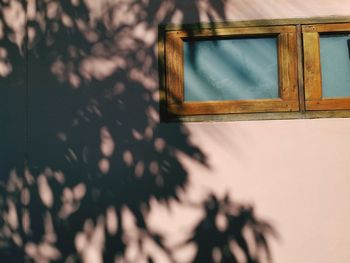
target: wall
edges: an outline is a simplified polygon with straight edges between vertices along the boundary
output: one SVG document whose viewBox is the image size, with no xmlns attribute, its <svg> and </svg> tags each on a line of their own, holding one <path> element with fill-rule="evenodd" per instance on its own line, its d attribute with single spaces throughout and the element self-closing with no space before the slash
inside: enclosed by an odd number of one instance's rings
<svg viewBox="0 0 350 263">
<path fill-rule="evenodd" d="M 27 9 L 17 0 L 3 1 L 0 17 L 0 259 L 9 262 L 78 262 L 91 263 L 114 262 L 194 262 L 219 262 L 221 258 L 233 263 L 235 257 L 243 262 L 269 262 L 268 247 L 275 262 L 346 262 L 350 260 L 349 189 L 350 119 L 291 120 L 201 123 L 159 123 L 159 105 L 157 55 L 157 30 L 159 24 L 327 16 L 350 16 L 350 4 L 345 0 L 282 0 L 278 1 L 228 0 L 177 1 L 125 0 L 46 1 L 41 3 L 31 0 Z M 254 231 L 262 236 L 252 237 Z"/>
</svg>

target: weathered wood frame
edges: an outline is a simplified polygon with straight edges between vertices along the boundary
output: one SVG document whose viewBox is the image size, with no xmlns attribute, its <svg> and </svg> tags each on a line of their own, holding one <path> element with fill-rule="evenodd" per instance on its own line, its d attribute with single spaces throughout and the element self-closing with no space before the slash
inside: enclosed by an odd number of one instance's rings
<svg viewBox="0 0 350 263">
<path fill-rule="evenodd" d="M 304 56 L 304 77 L 305 99 L 306 110 L 350 110 L 350 98 L 323 98 L 322 93 L 322 73 L 320 55 L 320 34 L 337 33 L 350 33 L 350 23 L 343 23 L 339 24 L 324 24 L 306 25 L 302 27 Z"/>
<path fill-rule="evenodd" d="M 297 62 L 293 57 L 297 50 L 297 39 L 296 35 L 297 31 L 295 26 L 269 26 L 267 27 L 252 27 L 234 28 L 212 29 L 188 30 L 179 30 L 166 32 L 165 39 L 166 90 L 168 113 L 182 116 L 185 115 L 222 114 L 233 113 L 272 112 L 299 111 L 298 101 Z M 279 88 L 279 98 L 273 99 L 239 100 L 212 101 L 200 102 L 190 102 L 184 101 L 184 77 L 183 44 L 185 40 L 198 40 L 204 38 L 208 38 L 223 39 L 229 37 L 246 37 L 249 36 L 257 37 L 270 36 L 277 36 Z"/>
<path fill-rule="evenodd" d="M 350 110 L 337 107 L 326 107 L 316 110 L 310 110 L 310 106 L 306 112 L 306 103 L 310 103 L 305 100 L 304 81 L 309 81 L 304 78 L 304 45 L 302 36 L 303 30 L 307 26 L 326 26 L 330 24 L 338 25 L 350 23 L 350 17 L 317 17 L 315 18 L 287 19 L 243 21 L 222 22 L 214 23 L 206 23 L 183 25 L 160 25 L 158 37 L 158 57 L 160 88 L 160 107 L 161 119 L 164 121 L 222 121 L 248 120 L 283 119 L 328 118 L 341 118 L 350 117 Z M 275 26 L 279 27 L 284 26 L 291 26 L 296 27 L 296 50 L 294 56 L 297 63 L 297 78 L 299 110 L 291 112 L 264 111 L 255 111 L 243 113 L 237 113 L 232 114 L 232 110 L 225 113 L 220 113 L 207 111 L 197 112 L 200 115 L 190 114 L 188 109 L 188 115 L 182 115 L 176 112 L 183 109 L 179 106 L 168 106 L 176 103 L 180 105 L 181 98 L 175 102 L 168 101 L 169 93 L 167 86 L 167 82 L 166 59 L 166 37 L 169 32 L 187 32 L 187 34 L 192 34 L 198 32 L 208 33 L 207 32 L 219 33 L 223 30 L 230 29 L 234 31 L 244 30 L 244 28 L 254 28 L 273 27 Z M 328 105 L 337 105 L 339 100 L 332 104 L 332 99 L 327 99 Z M 244 101 L 240 106 L 245 107 Z"/>
</svg>

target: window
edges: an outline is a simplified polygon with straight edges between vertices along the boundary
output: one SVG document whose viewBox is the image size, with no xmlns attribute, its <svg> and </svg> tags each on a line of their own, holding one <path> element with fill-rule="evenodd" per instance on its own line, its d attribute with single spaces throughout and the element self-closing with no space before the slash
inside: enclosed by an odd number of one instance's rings
<svg viewBox="0 0 350 263">
<path fill-rule="evenodd" d="M 160 28 L 159 54 L 161 70 L 161 110 L 163 119 L 182 119 L 186 120 L 217 119 L 223 118 L 232 119 L 257 119 L 325 117 L 337 116 L 342 117 L 350 117 L 350 24 L 348 18 L 324 19 L 235 22 L 223 24 L 193 25 L 178 27 L 165 26 Z"/>
<path fill-rule="evenodd" d="M 303 26 L 304 56 L 305 98 L 306 110 L 350 110 L 350 23 L 342 23 L 340 24 L 320 24 Z"/>
</svg>

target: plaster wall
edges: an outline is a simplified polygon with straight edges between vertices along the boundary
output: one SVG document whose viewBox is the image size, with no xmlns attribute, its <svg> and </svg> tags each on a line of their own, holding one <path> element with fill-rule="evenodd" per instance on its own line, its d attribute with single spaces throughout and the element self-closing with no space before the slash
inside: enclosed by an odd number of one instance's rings
<svg viewBox="0 0 350 263">
<path fill-rule="evenodd" d="M 56 261 L 93 263 L 112 262 L 150 262 L 167 263 L 173 255 L 180 263 L 191 263 L 201 243 L 201 252 L 207 255 L 205 240 L 210 241 L 212 237 L 205 227 L 197 231 L 200 237 L 189 245 L 186 241 L 195 235 L 195 229 L 204 218 L 213 225 L 213 215 L 205 215 L 205 206 L 202 202 L 215 195 L 220 201 L 227 193 L 235 203 L 253 206 L 257 217 L 265 220 L 277 230 L 279 238 L 269 238 L 274 262 L 291 263 L 300 262 L 345 263 L 350 261 L 350 161 L 350 119 L 291 120 L 197 123 L 160 123 L 158 113 L 159 96 L 157 58 L 157 32 L 159 24 L 309 17 L 322 16 L 350 16 L 350 2 L 346 0 L 194 0 L 128 0 L 40 1 L 28 1 L 28 9 L 18 1 L 6 1 L 0 19 L 0 169 L 1 205 L 0 212 L 4 225 L 1 235 L 9 249 L 0 252 L 6 262 L 17 262 L 22 257 L 34 262 L 51 262 Z M 155 242 L 155 232 L 164 236 L 167 249 Z M 223 248 L 230 233 L 225 232 Z M 225 221 L 215 222 L 225 229 Z M 208 160 L 206 165 L 201 150 Z M 26 40 L 29 44 L 28 48 L 23 44 Z M 195 262 L 206 263 L 200 259 Z"/>
</svg>

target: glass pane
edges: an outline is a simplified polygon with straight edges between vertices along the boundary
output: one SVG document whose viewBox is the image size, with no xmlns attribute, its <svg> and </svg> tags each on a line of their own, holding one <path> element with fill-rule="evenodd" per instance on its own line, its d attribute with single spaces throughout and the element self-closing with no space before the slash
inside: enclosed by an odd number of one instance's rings
<svg viewBox="0 0 350 263">
<path fill-rule="evenodd" d="M 323 97 L 350 97 L 350 54 L 349 45 L 350 37 L 347 35 L 321 35 L 320 38 L 321 62 L 322 74 L 322 87 Z"/>
<path fill-rule="evenodd" d="M 271 37 L 267 38 L 249 38 L 231 39 L 186 41 L 184 44 L 184 90 L 185 101 L 235 100 L 273 98 L 278 98 L 278 76 L 277 53 L 277 41 L 276 37 Z"/>
</svg>

